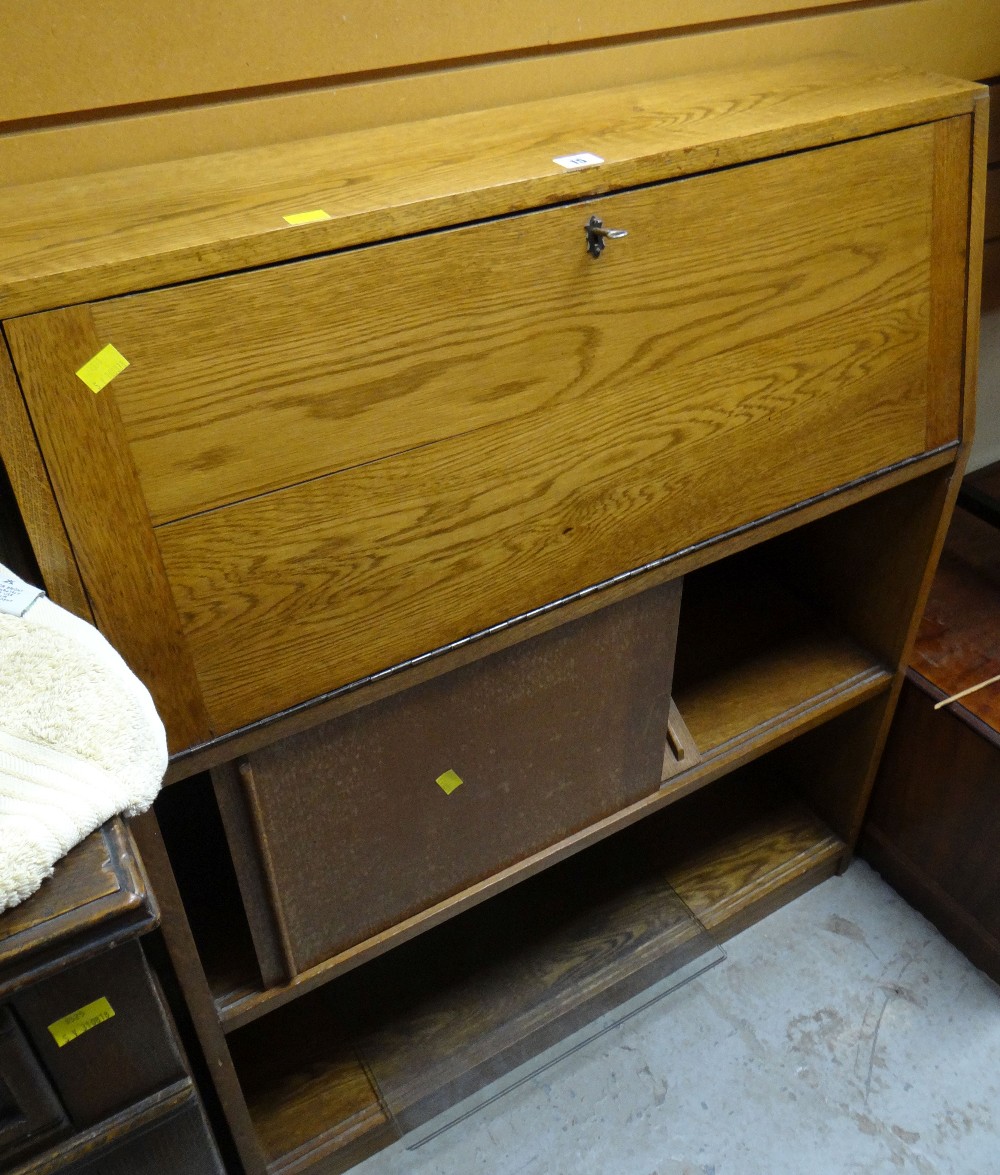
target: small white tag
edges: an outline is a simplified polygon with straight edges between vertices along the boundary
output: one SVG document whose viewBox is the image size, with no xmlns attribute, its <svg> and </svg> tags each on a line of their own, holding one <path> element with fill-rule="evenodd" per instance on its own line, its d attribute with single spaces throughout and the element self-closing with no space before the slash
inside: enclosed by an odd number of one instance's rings
<svg viewBox="0 0 1000 1175">
<path fill-rule="evenodd" d="M 0 612 L 19 617 L 23 616 L 30 606 L 41 596 L 45 594 L 43 590 L 26 583 L 2 565 L 0 565 Z"/>
<path fill-rule="evenodd" d="M 587 152 L 581 152 L 576 154 L 553 158 L 554 163 L 568 170 L 573 170 L 598 165 L 604 162 L 603 158 L 595 154 Z"/>
</svg>

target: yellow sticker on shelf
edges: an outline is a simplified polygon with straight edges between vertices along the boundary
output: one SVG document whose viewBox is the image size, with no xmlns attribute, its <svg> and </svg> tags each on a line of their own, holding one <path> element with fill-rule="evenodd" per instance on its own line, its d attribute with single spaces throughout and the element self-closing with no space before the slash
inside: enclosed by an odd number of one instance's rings
<svg viewBox="0 0 1000 1175">
<path fill-rule="evenodd" d="M 315 210 L 286 215 L 282 217 L 289 225 L 300 225 L 332 219 L 326 211 L 319 209 Z"/>
<path fill-rule="evenodd" d="M 448 796 L 461 785 L 463 781 L 454 770 L 449 769 L 436 778 L 436 782 Z"/>
<path fill-rule="evenodd" d="M 129 362 L 113 345 L 108 344 L 75 373 L 95 394 L 100 392 L 107 384 L 129 366 Z"/>
<path fill-rule="evenodd" d="M 48 1026 L 48 1030 L 60 1048 L 96 1026 L 114 1017 L 115 1013 L 107 999 L 103 996 L 89 1004 L 61 1018 Z"/>
</svg>

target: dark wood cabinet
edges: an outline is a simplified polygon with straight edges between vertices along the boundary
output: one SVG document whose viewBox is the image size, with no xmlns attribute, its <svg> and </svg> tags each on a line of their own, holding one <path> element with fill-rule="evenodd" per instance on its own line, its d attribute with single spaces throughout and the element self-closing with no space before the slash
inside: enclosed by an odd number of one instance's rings
<svg viewBox="0 0 1000 1175">
<path fill-rule="evenodd" d="M 192 1175 L 221 1175 L 223 1168 L 167 1004 L 142 950 L 140 937 L 155 926 L 158 916 L 130 838 L 120 820 L 113 820 L 72 850 L 37 894 L 0 917 L 0 1168 L 12 1175 L 38 1175 L 58 1171 L 132 1175 L 139 1171 L 183 1171 Z"/>
<path fill-rule="evenodd" d="M 981 968 L 1000 982 L 1000 865 L 995 848 L 1000 829 L 1000 685 L 988 686 L 939 709 L 937 703 L 1000 674 L 1000 467 L 995 466 L 967 478 L 963 499 L 970 505 L 956 510 L 929 598 L 875 788 L 861 846 L 865 855 L 912 904 L 922 911 Z"/>
</svg>

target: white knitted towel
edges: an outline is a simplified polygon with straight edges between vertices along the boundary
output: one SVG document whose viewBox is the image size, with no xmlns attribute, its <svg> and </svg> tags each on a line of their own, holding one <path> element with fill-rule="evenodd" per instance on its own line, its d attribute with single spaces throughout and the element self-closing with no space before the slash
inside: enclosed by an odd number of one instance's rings
<svg viewBox="0 0 1000 1175">
<path fill-rule="evenodd" d="M 21 616 L 0 612 L 0 912 L 34 893 L 62 856 L 114 814 L 136 815 L 149 807 L 158 792 L 167 764 L 165 732 L 147 691 L 104 637 L 92 626 L 42 597 L 35 600 Z M 13 577 L 0 565 L 0 577 Z"/>
</svg>

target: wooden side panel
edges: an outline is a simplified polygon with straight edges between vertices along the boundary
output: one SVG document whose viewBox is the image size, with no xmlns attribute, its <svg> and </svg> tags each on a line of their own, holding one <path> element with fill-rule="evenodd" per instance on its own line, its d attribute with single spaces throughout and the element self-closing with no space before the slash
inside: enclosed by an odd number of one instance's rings
<svg viewBox="0 0 1000 1175">
<path fill-rule="evenodd" d="M 34 554 L 43 575 L 46 591 L 54 601 L 84 619 L 93 622 L 93 616 L 67 535 L 6 348 L 0 346 L 0 416 L 4 424 L 0 432 L 0 456 L 15 494 L 17 505 L 31 541 Z"/>
<path fill-rule="evenodd" d="M 496 425 L 158 528 L 157 535 L 216 729 L 227 730 L 645 564 L 923 450 L 926 428 L 931 130 L 918 129 L 616 197 L 601 207 L 608 224 L 626 224 L 634 235 L 611 245 L 596 264 L 580 247 L 574 262 L 537 258 L 542 295 L 514 286 L 508 295 L 522 305 L 523 322 L 510 321 L 515 373 L 537 364 L 549 379 L 530 392 L 537 409 Z M 438 362 L 480 353 L 483 385 L 455 389 L 456 400 L 512 396 L 494 341 L 446 335 Z M 570 242 L 580 233 L 578 208 L 538 215 L 564 222 Z M 547 285 L 550 267 L 575 279 Z M 502 260 L 497 260 L 495 295 L 503 291 Z"/>
<path fill-rule="evenodd" d="M 231 761 L 213 769 L 212 783 L 237 877 L 263 987 L 268 989 L 294 973 L 293 954 L 275 908 L 268 882 L 269 878 L 268 859 L 262 851 L 259 824 L 251 791 L 252 783 L 249 767 L 245 760 L 238 765 Z"/>
<path fill-rule="evenodd" d="M 967 308 L 971 183 L 972 118 L 957 118 L 935 123 L 934 201 L 932 245 L 931 326 L 928 357 L 929 406 L 927 432 L 927 448 L 934 448 L 958 436 L 961 414 Z"/>
<path fill-rule="evenodd" d="M 989 271 L 984 242 L 985 199 L 987 162 L 989 146 L 989 110 L 988 91 L 977 96 L 973 108 L 973 125 L 971 163 L 971 190 L 967 270 L 963 404 L 963 436 L 968 447 L 973 438 L 976 418 L 976 394 L 978 382 L 981 314 L 988 309 L 982 298 L 983 286 Z M 961 478 L 968 456 L 967 451 L 957 472 Z"/>
<path fill-rule="evenodd" d="M 1000 823 L 998 804 L 1000 749 L 976 733 L 949 710 L 934 712 L 932 696 L 907 680 L 875 788 L 863 841 L 863 852 L 920 909 L 995 979 L 1000 979 L 1000 877 L 996 849 Z"/>
<path fill-rule="evenodd" d="M 74 373 L 101 350 L 108 341 L 97 336 L 89 310 L 83 307 L 34 321 L 28 330 L 23 320 L 7 323 L 10 343 L 63 516 L 93 606 L 95 622 L 149 689 L 166 726 L 171 751 L 206 738 L 210 731 L 186 644 L 124 439 L 111 386 L 95 395 Z"/>
</svg>

